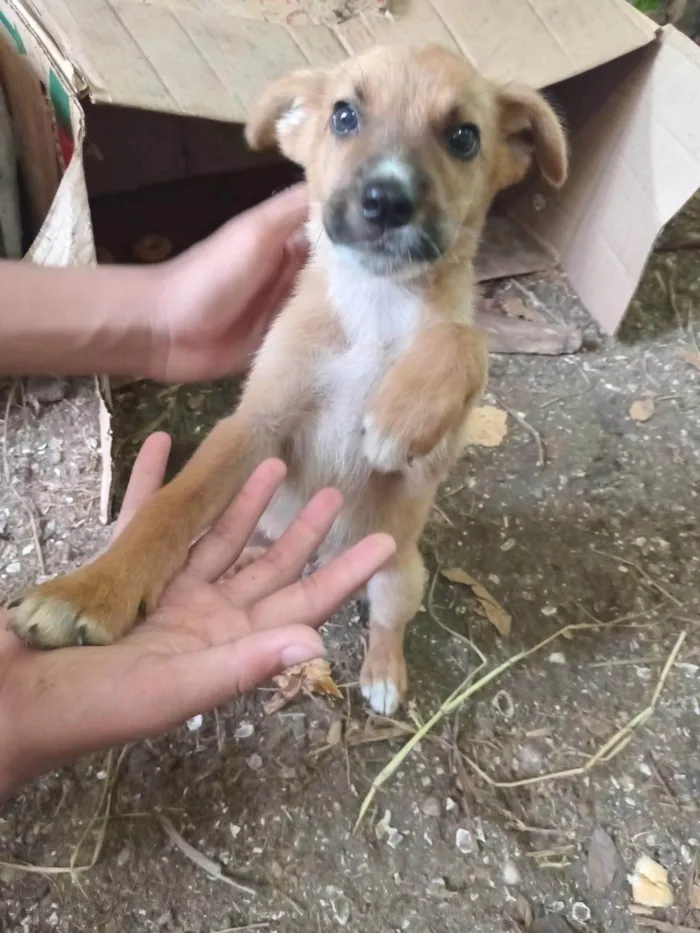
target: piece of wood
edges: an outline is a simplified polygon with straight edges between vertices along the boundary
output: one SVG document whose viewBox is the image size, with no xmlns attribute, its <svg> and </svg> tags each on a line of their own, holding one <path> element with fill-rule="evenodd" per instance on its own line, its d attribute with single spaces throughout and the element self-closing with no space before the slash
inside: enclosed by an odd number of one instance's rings
<svg viewBox="0 0 700 933">
<path fill-rule="evenodd" d="M 581 330 L 573 325 L 561 325 L 548 322 L 544 324 L 517 318 L 510 318 L 503 314 L 487 309 L 489 305 L 477 308 L 475 316 L 475 326 L 487 334 L 490 352 L 500 354 L 562 355 L 574 354 L 580 350 L 583 342 Z"/>
</svg>

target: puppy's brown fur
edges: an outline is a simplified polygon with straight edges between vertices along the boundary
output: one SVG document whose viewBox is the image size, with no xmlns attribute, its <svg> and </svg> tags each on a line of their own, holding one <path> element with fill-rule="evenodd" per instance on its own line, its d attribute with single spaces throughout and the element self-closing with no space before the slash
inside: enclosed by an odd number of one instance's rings
<svg viewBox="0 0 700 933">
<path fill-rule="evenodd" d="M 286 528 L 305 500 L 323 485 L 337 485 L 345 495 L 345 506 L 319 556 L 325 561 L 372 530 L 388 531 L 398 543 L 395 559 L 369 582 L 370 642 L 361 677 L 364 693 L 374 710 L 391 714 L 406 690 L 403 631 L 421 603 L 425 575 L 417 544 L 439 483 L 459 454 L 465 418 L 486 384 L 487 362 L 484 340 L 471 326 L 475 290 L 472 262 L 486 214 L 496 192 L 523 179 L 533 163 L 556 188 L 564 183 L 567 165 L 565 140 L 558 120 L 542 96 L 525 87 L 496 87 L 461 58 L 436 46 L 378 48 L 333 69 L 295 73 L 274 83 L 253 111 L 246 133 L 253 148 L 275 144 L 306 169 L 311 201 L 309 236 L 313 252 L 294 296 L 267 335 L 236 413 L 218 424 L 182 472 L 147 505 L 105 555 L 91 565 L 32 590 L 16 612 L 16 629 L 29 640 L 44 646 L 110 642 L 131 628 L 141 612 L 155 605 L 168 581 L 183 563 L 191 542 L 221 514 L 255 466 L 267 456 L 283 456 L 289 469 L 285 485 L 262 520 L 261 530 L 274 539 Z M 408 226 L 373 239 L 365 235 L 367 175 L 389 171 L 398 182 L 410 175 L 417 213 Z M 457 158 L 445 141 L 453 126 L 478 126 L 481 150 L 468 160 Z M 336 102 L 347 100 L 361 117 L 358 127 L 342 139 L 330 131 Z M 344 241 L 331 240 L 332 217 L 341 217 Z M 436 254 L 414 260 L 412 250 L 427 245 Z"/>
</svg>

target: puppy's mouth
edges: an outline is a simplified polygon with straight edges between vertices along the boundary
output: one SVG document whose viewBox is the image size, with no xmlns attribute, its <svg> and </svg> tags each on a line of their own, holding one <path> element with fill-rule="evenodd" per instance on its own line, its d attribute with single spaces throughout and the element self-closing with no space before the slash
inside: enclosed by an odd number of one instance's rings
<svg viewBox="0 0 700 933">
<path fill-rule="evenodd" d="M 390 275 L 400 273 L 417 274 L 424 268 L 440 260 L 446 251 L 445 238 L 436 225 L 414 223 L 379 231 L 363 229 L 355 229 L 346 221 L 339 220 L 337 212 L 325 210 L 323 220 L 326 233 L 333 245 L 364 268 L 378 275 Z"/>
</svg>

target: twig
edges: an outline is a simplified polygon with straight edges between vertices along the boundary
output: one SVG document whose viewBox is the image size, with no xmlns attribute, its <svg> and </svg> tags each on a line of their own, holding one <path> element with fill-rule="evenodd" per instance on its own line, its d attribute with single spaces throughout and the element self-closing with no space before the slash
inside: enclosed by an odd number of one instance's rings
<svg viewBox="0 0 700 933">
<path fill-rule="evenodd" d="M 18 500 L 27 514 L 31 530 L 40 572 L 42 576 L 46 576 L 46 568 L 40 539 L 33 509 L 12 483 L 12 474 L 9 461 L 8 450 L 8 433 L 9 415 L 18 383 L 14 381 L 8 391 L 4 414 L 3 435 L 3 463 L 5 480 L 8 488 Z"/>
<path fill-rule="evenodd" d="M 210 859 L 205 855 L 185 840 L 166 817 L 160 814 L 158 819 L 164 831 L 184 856 L 213 879 L 222 881 L 237 890 L 254 897 L 257 893 L 251 888 L 241 884 L 223 873 L 221 864 Z"/>
<path fill-rule="evenodd" d="M 541 434 L 522 416 L 507 406 L 503 400 L 496 394 L 492 393 L 502 408 L 534 438 L 536 444 L 538 457 L 537 458 L 537 466 L 541 467 L 545 465 L 546 460 L 544 443 Z"/>
<path fill-rule="evenodd" d="M 508 283 L 511 285 L 525 297 L 528 299 L 532 306 L 538 309 L 548 316 L 552 320 L 562 323 L 561 317 L 553 312 L 545 303 L 541 301 L 535 293 L 521 284 L 517 279 L 511 278 Z"/>
<path fill-rule="evenodd" d="M 674 596 L 664 587 L 643 570 L 643 569 L 637 562 L 601 551 L 594 547 L 590 549 L 598 555 L 630 567 L 636 570 L 649 586 L 655 589 L 667 599 L 674 603 L 678 607 L 682 607 L 682 602 Z"/>
<path fill-rule="evenodd" d="M 471 678 L 467 678 L 413 736 L 375 778 L 363 801 L 354 829 L 355 832 L 362 822 L 378 791 L 395 773 L 415 748 L 437 725 L 474 695 L 514 666 L 568 633 L 609 627 L 613 624 L 575 623 L 562 628 L 529 649 L 524 650 L 494 668 L 474 683 L 470 683 Z M 628 740 L 626 736 L 649 719 L 654 711 L 660 694 L 670 671 L 687 636 L 687 631 L 680 635 L 665 665 L 655 691 L 648 706 L 607 742 L 581 767 L 513 782 L 496 782 L 465 756 L 465 760 L 489 783 L 496 787 L 512 788 L 559 778 L 576 776 L 589 770 L 598 762 L 617 753 Z"/>
</svg>

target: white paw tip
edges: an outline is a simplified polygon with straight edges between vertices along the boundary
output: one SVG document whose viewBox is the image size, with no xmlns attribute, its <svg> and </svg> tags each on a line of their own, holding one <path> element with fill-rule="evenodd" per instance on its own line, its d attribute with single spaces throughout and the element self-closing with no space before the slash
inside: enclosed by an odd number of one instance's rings
<svg viewBox="0 0 700 933">
<path fill-rule="evenodd" d="M 364 698 L 374 712 L 380 715 L 387 716 L 393 715 L 399 707 L 400 700 L 398 688 L 392 681 L 385 681 L 381 680 L 362 686 L 362 693 Z"/>
</svg>

